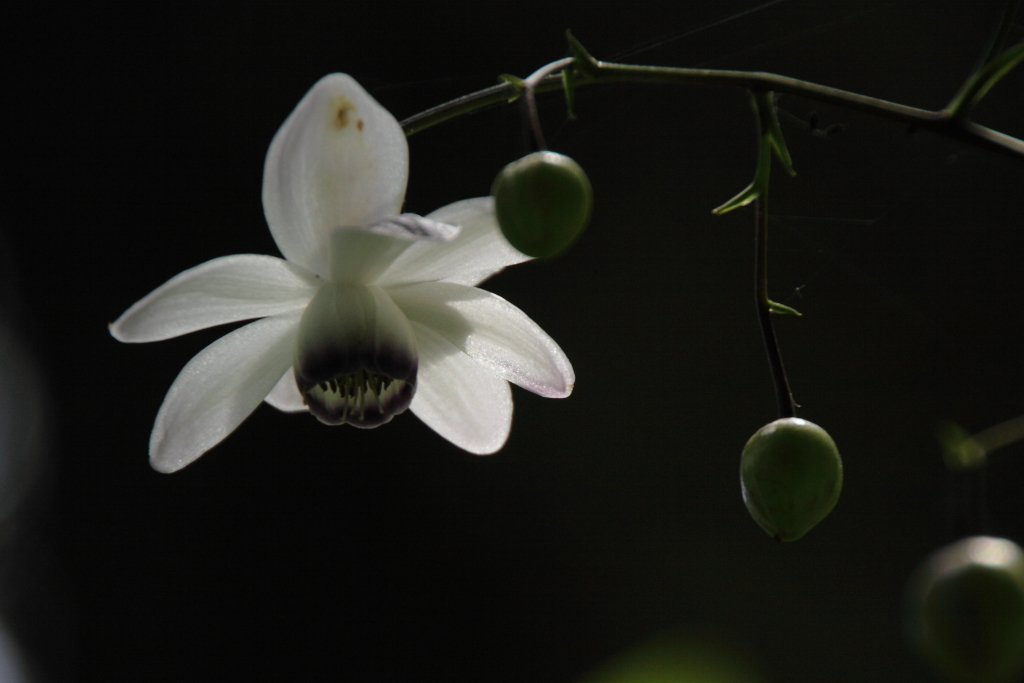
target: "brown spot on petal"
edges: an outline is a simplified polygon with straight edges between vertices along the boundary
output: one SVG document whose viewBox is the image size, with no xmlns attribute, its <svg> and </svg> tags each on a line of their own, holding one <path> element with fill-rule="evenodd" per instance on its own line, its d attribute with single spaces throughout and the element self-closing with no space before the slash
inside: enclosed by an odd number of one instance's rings
<svg viewBox="0 0 1024 683">
<path fill-rule="evenodd" d="M 349 111 L 355 111 L 355 107 L 348 99 L 340 94 L 333 99 L 331 104 L 335 114 L 332 120 L 332 124 L 335 129 L 341 129 L 347 126 L 349 118 Z M 362 127 L 361 118 L 357 125 L 361 129 Z"/>
<path fill-rule="evenodd" d="M 362 119 L 358 119 L 356 124 L 359 131 L 362 131 L 363 129 L 364 124 Z"/>
</svg>

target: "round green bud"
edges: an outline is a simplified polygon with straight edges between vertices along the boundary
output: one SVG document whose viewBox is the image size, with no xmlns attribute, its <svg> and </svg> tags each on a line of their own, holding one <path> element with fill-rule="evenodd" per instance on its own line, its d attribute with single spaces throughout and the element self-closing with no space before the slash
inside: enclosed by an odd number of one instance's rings
<svg viewBox="0 0 1024 683">
<path fill-rule="evenodd" d="M 504 236 L 516 249 L 532 257 L 552 257 L 563 251 L 575 241 L 588 223 L 593 203 L 592 189 L 586 174 L 578 164 L 567 156 L 548 151 L 541 151 L 526 156 L 507 165 L 497 176 L 492 186 L 498 223 Z"/>
<path fill-rule="evenodd" d="M 810 422 L 796 417 L 779 419 L 761 428 L 748 441 L 742 453 L 740 473 L 743 499 L 753 519 L 771 536 L 779 541 L 796 541 L 828 515 L 837 502 L 842 486 L 842 462 L 834 442 L 825 430 Z"/>
<path fill-rule="evenodd" d="M 907 596 L 907 634 L 921 653 L 946 679 L 959 683 L 1007 683 L 1018 680 L 1024 672 L 1024 555 L 1019 547 L 1009 540 L 989 537 L 972 537 L 960 541 L 938 551 L 924 561 L 909 584 Z"/>
</svg>

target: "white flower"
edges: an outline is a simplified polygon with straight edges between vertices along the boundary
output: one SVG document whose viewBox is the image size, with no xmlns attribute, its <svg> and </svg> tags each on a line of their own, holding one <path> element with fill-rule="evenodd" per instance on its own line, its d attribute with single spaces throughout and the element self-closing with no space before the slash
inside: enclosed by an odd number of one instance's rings
<svg viewBox="0 0 1024 683">
<path fill-rule="evenodd" d="M 512 409 L 509 381 L 545 397 L 567 397 L 574 385 L 572 366 L 556 343 L 521 311 L 499 297 L 473 286 L 507 266 L 528 260 L 500 236 L 490 197 L 459 201 L 424 217 L 401 213 L 408 172 L 408 147 L 399 123 L 348 75 L 334 73 L 317 83 L 283 124 L 269 147 L 264 173 L 263 204 L 272 235 L 285 259 L 262 255 L 234 255 L 215 259 L 177 275 L 127 310 L 109 329 L 122 342 L 154 342 L 223 323 L 261 318 L 222 337 L 194 357 L 178 375 L 159 410 L 149 445 L 152 467 L 165 473 L 183 468 L 225 438 L 263 401 L 285 412 L 309 410 L 325 423 L 374 427 L 408 408 L 440 435 L 467 451 L 483 455 L 500 449 L 509 435 Z"/>
</svg>

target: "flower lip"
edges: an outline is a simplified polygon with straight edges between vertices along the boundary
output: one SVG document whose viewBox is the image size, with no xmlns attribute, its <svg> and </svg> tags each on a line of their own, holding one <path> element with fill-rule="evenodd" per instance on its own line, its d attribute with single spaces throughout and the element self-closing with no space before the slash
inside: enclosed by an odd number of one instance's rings
<svg viewBox="0 0 1024 683">
<path fill-rule="evenodd" d="M 383 290 L 376 286 L 330 283 L 324 285 L 308 306 L 299 325 L 294 367 L 297 387 L 311 413 L 324 423 L 333 425 L 347 423 L 362 427 L 373 427 L 385 423 L 408 407 L 415 393 L 418 359 L 414 333 L 408 320 Z"/>
<path fill-rule="evenodd" d="M 407 349 L 391 344 L 353 346 L 349 340 L 335 344 L 299 349 L 300 357 L 296 367 L 296 381 L 301 393 L 314 385 L 335 380 L 342 377 L 363 372 L 390 380 L 406 381 L 414 385 L 419 361 L 414 353 L 410 354 Z"/>
<path fill-rule="evenodd" d="M 297 378 L 299 389 L 310 412 L 322 422 L 330 425 L 349 424 L 362 428 L 377 427 L 390 421 L 393 416 L 405 411 L 410 404 L 415 392 L 415 382 L 395 379 L 361 368 L 354 372 L 342 374 L 326 381 L 311 385 L 302 378 Z"/>
</svg>

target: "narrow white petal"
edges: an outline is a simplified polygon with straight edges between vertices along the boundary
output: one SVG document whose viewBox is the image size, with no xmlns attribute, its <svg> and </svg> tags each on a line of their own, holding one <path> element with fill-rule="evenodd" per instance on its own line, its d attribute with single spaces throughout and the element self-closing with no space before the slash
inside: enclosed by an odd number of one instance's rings
<svg viewBox="0 0 1024 683">
<path fill-rule="evenodd" d="M 274 387 L 264 400 L 273 407 L 283 412 L 302 412 L 308 410 L 302 399 L 297 387 L 293 368 L 289 368 Z"/>
<path fill-rule="evenodd" d="M 220 324 L 267 316 L 303 308 L 323 283 L 309 271 L 276 257 L 261 255 L 234 255 L 215 259 L 180 273 L 133 305 L 109 327 L 111 334 L 121 342 L 148 342 L 162 340 Z"/>
<path fill-rule="evenodd" d="M 412 214 L 402 214 L 385 218 L 365 228 L 337 228 L 330 234 L 330 278 L 332 282 L 350 284 L 369 284 L 375 281 L 401 253 L 418 241 L 444 242 L 453 240 L 460 232 L 460 227 L 434 221 Z"/>
<path fill-rule="evenodd" d="M 186 365 L 172 385 L 158 413 L 150 441 L 150 462 L 154 469 L 163 472 L 173 472 L 189 464 L 225 438 L 250 414 L 270 392 L 292 362 L 296 334 L 301 310 L 265 318 L 233 331 L 204 349 Z"/>
<path fill-rule="evenodd" d="M 574 372 L 568 359 L 554 340 L 519 309 L 495 294 L 472 287 L 449 283 L 435 282 L 407 286 L 388 290 L 389 295 L 411 320 L 435 331 L 478 362 L 503 378 L 539 395 L 562 399 L 571 393 L 575 380 Z"/>
<path fill-rule="evenodd" d="M 460 227 L 441 222 L 410 213 L 404 213 L 399 215 L 386 217 L 365 228 L 375 233 L 412 241 L 422 241 L 420 240 L 447 242 L 455 238 L 460 233 Z"/>
<path fill-rule="evenodd" d="M 337 228 L 330 236 L 330 252 L 329 279 L 334 283 L 354 285 L 363 285 L 371 283 L 404 251 L 413 243 L 409 240 L 376 233 L 360 228 Z"/>
<path fill-rule="evenodd" d="M 327 276 L 328 237 L 334 228 L 367 226 L 385 217 L 397 214 L 403 202 L 408 172 L 408 147 L 399 123 L 353 79 L 346 74 L 332 74 L 321 79 L 306 95 L 275 135 L 268 152 L 264 172 L 263 204 L 272 235 L 285 257 L 310 269 L 322 276 Z"/>
<path fill-rule="evenodd" d="M 413 323 L 420 355 L 418 387 L 409 408 L 415 415 L 440 435 L 462 449 L 480 455 L 494 453 L 504 445 L 510 432 L 512 412 L 512 400 L 509 384 L 465 354 L 440 335 L 429 328 Z"/>
<path fill-rule="evenodd" d="M 461 233 L 448 243 L 422 242 L 414 244 L 402 253 L 378 280 L 378 284 L 389 286 L 428 281 L 443 281 L 474 286 L 508 266 L 527 261 L 529 257 L 514 249 L 502 235 L 496 220 L 491 196 L 460 201 L 444 207 L 428 215 L 428 219 L 448 224 L 461 226 Z"/>
</svg>

